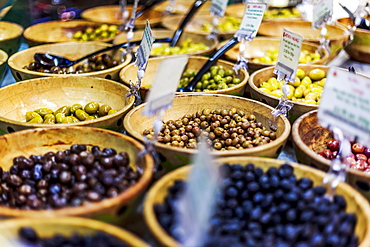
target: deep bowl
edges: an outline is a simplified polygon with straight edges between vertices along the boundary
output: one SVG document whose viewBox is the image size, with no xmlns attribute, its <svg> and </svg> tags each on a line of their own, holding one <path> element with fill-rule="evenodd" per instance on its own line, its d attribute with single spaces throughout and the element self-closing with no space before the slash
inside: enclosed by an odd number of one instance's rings
<svg viewBox="0 0 370 247">
<path fill-rule="evenodd" d="M 16 52 L 17 52 L 19 48 L 20 48 L 22 35 L 24 30 L 23 27 L 15 23 L 4 21 L 0 21 L 0 49 L 3 50 L 10 56 Z"/>
</svg>

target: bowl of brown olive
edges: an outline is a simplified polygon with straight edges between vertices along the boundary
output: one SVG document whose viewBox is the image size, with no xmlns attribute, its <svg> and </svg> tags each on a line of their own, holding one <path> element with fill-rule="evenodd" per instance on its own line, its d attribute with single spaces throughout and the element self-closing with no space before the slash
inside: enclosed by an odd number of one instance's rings
<svg viewBox="0 0 370 247">
<path fill-rule="evenodd" d="M 100 77 L 117 81 L 119 80 L 119 71 L 124 67 L 131 62 L 132 58 L 131 54 L 126 54 L 122 57 L 125 50 L 122 48 L 116 49 L 99 54 L 67 68 L 61 68 L 57 66 L 53 67 L 47 67 L 37 63 L 34 59 L 34 55 L 37 53 L 49 53 L 53 55 L 61 56 L 73 61 L 101 49 L 111 46 L 110 44 L 99 42 L 68 42 L 62 43 L 41 45 L 29 48 L 18 52 L 9 57 L 8 64 L 14 78 L 18 81 L 41 77 L 56 77 L 69 75 L 78 76 Z"/>
<path fill-rule="evenodd" d="M 206 229 L 201 242 L 196 243 L 200 246 L 332 246 L 344 247 L 351 246 L 366 247 L 370 245 L 370 228 L 368 223 L 370 219 L 370 205 L 361 194 L 346 183 L 339 183 L 332 201 L 326 197 L 327 189 L 321 184 L 326 173 L 297 163 L 268 158 L 248 157 L 230 157 L 219 159 L 215 162 L 220 175 L 214 206 Z M 161 178 L 149 191 L 144 202 L 144 218 L 150 230 L 158 241 L 164 246 L 181 246 L 186 238 L 183 233 L 183 229 L 177 220 L 179 215 L 180 199 L 185 192 L 189 183 L 187 179 L 193 165 L 188 165 L 175 170 Z"/>
<path fill-rule="evenodd" d="M 105 128 L 120 131 L 123 129 L 122 121 L 125 114 L 133 107 L 134 101 L 134 96 L 126 98 L 129 89 L 124 85 L 114 81 L 101 78 L 74 76 L 63 77 L 48 77 L 31 79 L 16 83 L 0 88 L 0 92 L 3 106 L 0 110 L 0 134 L 4 134 L 30 128 L 65 126 L 88 126 Z"/>
<path fill-rule="evenodd" d="M 290 124 L 285 116 L 278 116 L 277 121 L 278 129 L 270 128 L 269 121 L 271 117 L 271 112 L 273 108 L 262 103 L 253 100 L 235 96 L 216 94 L 188 94 L 186 95 L 176 95 L 173 102 L 172 108 L 166 111 L 162 119 L 163 125 L 155 147 L 162 158 L 162 165 L 165 171 L 187 164 L 191 158 L 197 151 L 198 142 L 203 134 L 207 136 L 207 142 L 214 154 L 217 158 L 234 156 L 256 156 L 277 157 L 281 151 L 290 133 Z M 141 141 L 144 141 L 144 137 L 149 140 L 153 138 L 153 124 L 154 118 L 145 117 L 142 112 L 146 104 L 142 104 L 129 112 L 124 119 L 124 125 L 129 135 Z"/>
<path fill-rule="evenodd" d="M 35 219 L 29 218 L 9 219 L 3 222 L 1 226 L 0 243 L 2 247 L 19 246 L 48 246 L 61 247 L 70 244 L 73 246 L 95 246 L 118 247 L 139 246 L 148 247 L 149 245 L 132 233 L 122 228 L 101 221 L 78 217 L 58 217 L 56 218 L 41 218 Z"/>
<path fill-rule="evenodd" d="M 268 67 L 277 63 L 278 56 L 280 45 L 280 38 L 266 37 L 256 37 L 251 42 L 250 40 L 245 48 L 244 57 L 248 59 L 248 70 L 250 73 L 263 68 Z M 318 45 L 307 42 L 303 42 L 299 60 L 299 64 L 326 64 L 329 54 L 326 49 L 322 50 L 322 49 L 318 51 Z M 225 53 L 224 58 L 226 60 L 234 62 L 237 62 L 240 53 L 239 50 L 239 45 L 237 45 Z M 224 42 L 219 45 L 222 46 L 226 43 Z"/>
<path fill-rule="evenodd" d="M 220 59 L 218 59 L 214 65 L 203 75 L 201 79 L 196 85 L 194 91 L 195 92 L 203 94 L 215 94 L 213 93 L 221 94 L 243 96 L 249 76 L 248 72 L 241 69 L 237 75 L 233 69 L 234 64 L 230 62 Z M 145 98 L 152 85 L 155 76 L 162 61 L 171 58 L 167 57 L 163 57 L 149 58 L 146 72 L 141 84 L 140 91 L 141 95 Z M 182 87 L 187 85 L 209 58 L 200 56 L 190 56 L 186 68 L 181 77 L 178 87 Z M 120 78 L 126 86 L 130 86 L 130 81 L 136 81 L 138 68 L 134 64 L 130 64 L 120 71 Z M 180 92 L 176 94 L 187 94 L 189 93 Z"/>
<path fill-rule="evenodd" d="M 65 42 L 81 41 L 82 42 L 94 41 L 105 42 L 110 42 L 121 32 L 118 25 L 102 23 L 98 23 L 90 21 L 84 20 L 72 20 L 70 21 L 54 20 L 52 21 L 44 22 L 32 25 L 25 29 L 24 34 L 25 39 L 29 47 L 46 44 Z"/>
<path fill-rule="evenodd" d="M 332 160 L 337 157 L 340 141 L 335 139 L 333 133 L 319 124 L 317 116 L 317 110 L 313 110 L 303 115 L 295 121 L 292 127 L 292 140 L 296 155 L 299 162 L 319 169 L 325 171 L 329 169 Z M 352 141 L 351 142 L 351 146 L 350 155 L 343 160 L 349 165 L 349 167 L 346 180 L 349 184 L 365 196 L 370 201 L 370 149 L 362 144 Z"/>
<path fill-rule="evenodd" d="M 99 219 L 103 221 L 114 223 L 122 223 L 136 205 L 137 200 L 144 193 L 152 178 L 154 163 L 153 157 L 147 154 L 138 155 L 144 150 L 144 146 L 134 139 L 118 132 L 99 128 L 75 126 L 60 127 L 56 126 L 52 128 L 41 128 L 25 130 L 4 135 L 0 137 L 0 141 L 2 148 L 0 152 L 2 158 L 0 163 L 1 179 L 1 191 L 0 214 L 2 218 L 31 218 L 40 219 L 52 217 L 74 216 Z"/>
<path fill-rule="evenodd" d="M 196 55 L 202 55 L 204 56 L 211 55 L 218 46 L 218 41 L 215 39 L 209 39 L 204 35 L 191 33 L 187 32 L 183 32 L 179 40 L 177 45 L 173 47 L 169 47 L 169 43 L 154 43 L 151 52 L 150 56 L 153 57 L 175 55 L 183 54 Z M 174 32 L 175 31 L 163 29 L 152 29 L 152 34 L 156 39 L 165 38 L 169 38 L 173 36 Z M 126 32 L 121 34 L 117 35 L 113 42 L 115 44 L 119 44 L 127 42 L 127 36 Z M 143 30 L 139 30 L 134 32 L 134 36 L 132 40 L 141 40 L 143 35 Z"/>
</svg>

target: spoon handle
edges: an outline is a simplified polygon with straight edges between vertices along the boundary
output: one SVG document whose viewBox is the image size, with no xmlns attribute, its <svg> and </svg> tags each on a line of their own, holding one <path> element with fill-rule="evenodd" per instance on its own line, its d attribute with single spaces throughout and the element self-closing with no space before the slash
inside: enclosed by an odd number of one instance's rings
<svg viewBox="0 0 370 247">
<path fill-rule="evenodd" d="M 194 87 L 196 84 L 202 77 L 216 62 L 220 57 L 233 47 L 239 42 L 237 38 L 235 37 L 234 37 L 228 41 L 225 45 L 215 52 L 212 56 L 203 66 L 199 71 L 194 77 L 192 81 L 190 81 L 188 85 L 177 90 L 179 92 L 189 92 L 193 91 Z"/>
<path fill-rule="evenodd" d="M 81 62 L 81 61 L 85 60 L 85 59 L 90 57 L 101 53 L 104 52 L 115 49 L 120 48 L 125 48 L 128 46 L 128 42 L 124 42 L 126 43 L 123 43 L 115 45 L 101 49 L 87 55 L 76 60 L 75 59 L 75 63 Z M 170 42 L 171 40 L 171 38 L 160 38 L 162 39 L 157 39 L 153 42 L 159 42 L 157 43 L 166 42 Z M 132 41 L 131 40 L 130 45 L 140 45 L 141 41 L 142 40 L 137 40 L 136 41 Z"/>
<path fill-rule="evenodd" d="M 158 4 L 165 1 L 166 0 L 155 0 L 157 1 L 152 1 L 148 4 L 145 4 L 144 8 L 139 11 L 135 14 L 135 19 L 140 18 L 138 17 L 142 16 L 145 11 L 149 10 Z"/>
<path fill-rule="evenodd" d="M 183 30 L 188 23 L 197 11 L 203 4 L 207 0 L 198 0 L 196 1 L 195 1 L 192 7 L 188 13 L 183 20 L 179 27 L 175 32 L 172 38 L 172 40 L 170 44 L 170 47 L 174 47 L 176 45 L 182 34 Z"/>
<path fill-rule="evenodd" d="M 346 11 L 352 21 L 356 20 L 355 19 L 355 17 L 353 13 L 345 6 L 340 3 L 339 4 L 343 9 L 344 10 Z"/>
</svg>

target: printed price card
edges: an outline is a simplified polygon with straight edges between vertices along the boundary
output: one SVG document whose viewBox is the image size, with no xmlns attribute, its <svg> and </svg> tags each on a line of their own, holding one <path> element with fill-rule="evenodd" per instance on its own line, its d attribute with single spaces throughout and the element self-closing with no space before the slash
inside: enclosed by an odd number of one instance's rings
<svg viewBox="0 0 370 247">
<path fill-rule="evenodd" d="M 257 34 L 260 25 L 265 11 L 266 9 L 266 4 L 252 3 L 247 3 L 244 15 L 242 21 L 238 30 L 235 34 L 235 37 L 238 37 L 239 42 L 240 41 L 245 38 L 249 40 L 253 40 L 253 39 Z"/>
<path fill-rule="evenodd" d="M 146 21 L 146 26 L 144 30 L 142 40 L 138 49 L 135 55 L 136 56 L 136 60 L 135 65 L 138 66 L 139 70 L 141 70 L 145 71 L 146 69 L 147 63 L 149 58 L 152 45 L 155 39 L 154 39 L 150 26 L 149 20 Z"/>
<path fill-rule="evenodd" d="M 172 104 L 172 102 L 184 69 L 188 61 L 188 56 L 174 56 L 176 57 L 166 59 L 161 62 L 158 69 L 154 80 L 151 88 L 147 97 L 147 103 L 143 111 L 143 114 L 149 116 L 149 117 L 154 115 L 161 110 L 165 110 L 169 108 Z"/>
<path fill-rule="evenodd" d="M 312 25 L 315 29 L 319 28 L 325 23 L 330 20 L 331 17 L 333 13 L 333 0 L 316 0 L 315 2 L 314 0 L 313 11 L 313 18 Z"/>
<path fill-rule="evenodd" d="M 342 130 L 343 134 L 350 140 L 354 140 L 357 136 L 357 140 L 364 145 L 370 145 L 370 79 L 338 68 L 329 68 L 325 85 L 325 89 L 322 96 L 318 114 L 319 123 L 326 128 L 331 128 L 336 127 Z"/>
<path fill-rule="evenodd" d="M 215 16 L 219 17 L 223 17 L 229 0 L 212 0 L 212 2 L 209 11 L 215 15 Z"/>
<path fill-rule="evenodd" d="M 284 79 L 287 81 L 294 81 L 297 68 L 298 68 L 299 59 L 302 45 L 303 37 L 300 35 L 290 31 L 284 28 L 283 33 L 281 40 L 277 63 L 274 72 L 278 77 L 278 81 Z"/>
</svg>

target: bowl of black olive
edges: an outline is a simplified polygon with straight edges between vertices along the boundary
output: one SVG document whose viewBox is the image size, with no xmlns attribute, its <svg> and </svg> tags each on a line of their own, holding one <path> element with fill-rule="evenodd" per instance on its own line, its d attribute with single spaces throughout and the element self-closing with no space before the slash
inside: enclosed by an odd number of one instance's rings
<svg viewBox="0 0 370 247">
<path fill-rule="evenodd" d="M 0 141 L 2 148 L 0 154 L 2 158 L 0 163 L 1 191 L 0 213 L 2 218 L 17 218 L 25 217 L 41 219 L 50 217 L 75 216 L 98 219 L 109 222 L 120 223 L 128 216 L 151 181 L 154 165 L 153 157 L 148 154 L 142 153 L 144 146 L 132 138 L 114 131 L 90 127 L 55 127 L 53 128 L 41 128 L 25 130 L 1 136 Z"/>
<path fill-rule="evenodd" d="M 57 66 L 51 67 L 47 67 L 38 63 L 34 59 L 34 55 L 37 53 L 47 53 L 64 57 L 72 61 L 101 49 L 111 46 L 111 44 L 100 42 L 68 42 L 62 43 L 41 45 L 29 48 L 18 52 L 9 57 L 8 64 L 14 78 L 18 81 L 40 77 L 61 76 L 69 75 L 80 76 L 99 77 L 119 81 L 119 71 L 131 62 L 132 57 L 129 53 L 123 56 L 124 50 L 123 48 L 111 50 L 92 57 L 70 67 L 62 68 Z"/>
<path fill-rule="evenodd" d="M 366 247 L 370 245 L 370 205 L 362 195 L 348 184 L 340 183 L 332 197 L 327 197 L 329 191 L 321 184 L 325 173 L 316 169 L 293 162 L 268 158 L 248 157 L 230 157 L 217 160 L 217 164 L 220 176 L 214 205 L 206 232 L 202 242 L 198 246 L 311 246 Z M 183 229 L 178 220 L 179 210 L 179 200 L 188 186 L 187 178 L 193 166 L 189 165 L 177 169 L 161 178 L 149 191 L 144 202 L 144 216 L 150 230 L 163 246 L 181 246 L 187 237 L 183 233 Z"/>
<path fill-rule="evenodd" d="M 21 246 L 51 246 L 55 247 L 70 246 L 94 246 L 117 247 L 139 246 L 148 247 L 148 244 L 132 233 L 126 230 L 110 224 L 95 220 L 77 217 L 59 217 L 57 218 L 43 218 L 39 219 L 25 218 L 7 220 L 2 222 L 1 226 L 0 243 L 2 247 Z"/>
</svg>

